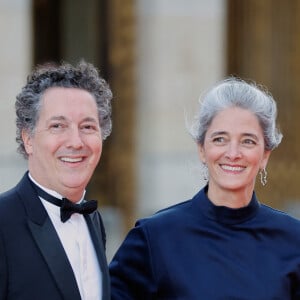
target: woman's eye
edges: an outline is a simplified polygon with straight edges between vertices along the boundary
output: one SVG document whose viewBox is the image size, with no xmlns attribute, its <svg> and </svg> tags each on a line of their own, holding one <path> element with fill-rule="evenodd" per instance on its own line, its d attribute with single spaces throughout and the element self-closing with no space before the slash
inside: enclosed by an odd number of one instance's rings
<svg viewBox="0 0 300 300">
<path fill-rule="evenodd" d="M 256 141 L 255 141 L 251 139 L 246 139 L 242 142 L 245 144 L 250 145 L 256 145 Z"/>
<path fill-rule="evenodd" d="M 216 143 L 224 143 L 225 142 L 225 138 L 223 137 L 215 137 L 214 139 L 213 137 L 213 142 Z"/>
</svg>

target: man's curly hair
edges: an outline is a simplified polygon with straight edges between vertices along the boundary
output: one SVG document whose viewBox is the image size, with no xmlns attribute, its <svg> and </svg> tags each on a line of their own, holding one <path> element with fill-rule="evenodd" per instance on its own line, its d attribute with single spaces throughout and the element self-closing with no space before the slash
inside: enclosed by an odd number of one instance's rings
<svg viewBox="0 0 300 300">
<path fill-rule="evenodd" d="M 93 65 L 82 60 L 75 66 L 64 62 L 59 66 L 52 64 L 47 64 L 39 66 L 28 76 L 26 84 L 16 98 L 15 106 L 16 112 L 16 140 L 18 144 L 18 151 L 26 158 L 28 157 L 24 145 L 22 138 L 22 131 L 25 130 L 30 134 L 34 134 L 34 130 L 39 117 L 40 111 L 42 104 L 42 96 L 47 89 L 53 87 L 79 88 L 87 91 L 94 96 L 98 111 L 99 122 L 103 140 L 110 135 L 112 127 L 111 114 L 111 108 L 112 92 L 107 82 L 101 78 L 97 69 Z"/>
</svg>

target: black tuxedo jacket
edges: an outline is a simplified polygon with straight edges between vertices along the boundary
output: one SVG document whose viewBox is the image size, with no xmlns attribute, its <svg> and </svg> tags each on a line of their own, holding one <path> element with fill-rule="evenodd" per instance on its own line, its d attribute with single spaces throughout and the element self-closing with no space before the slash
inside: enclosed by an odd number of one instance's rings
<svg viewBox="0 0 300 300">
<path fill-rule="evenodd" d="M 80 300 L 81 298 L 74 274 L 65 252 L 53 225 L 44 207 L 31 184 L 28 174 L 25 174 L 21 181 L 11 190 L 0 195 L 0 300 Z M 98 211 L 85 217 L 97 255 L 102 274 L 103 299 L 107 300 L 110 299 L 110 288 L 107 264 L 105 253 L 105 235 L 101 218 Z"/>
</svg>

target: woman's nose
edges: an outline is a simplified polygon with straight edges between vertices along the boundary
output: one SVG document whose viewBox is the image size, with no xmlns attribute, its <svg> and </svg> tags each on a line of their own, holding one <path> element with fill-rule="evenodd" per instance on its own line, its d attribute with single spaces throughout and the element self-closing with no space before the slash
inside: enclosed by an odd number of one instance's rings
<svg viewBox="0 0 300 300">
<path fill-rule="evenodd" d="M 231 160 L 234 160 L 240 158 L 242 156 L 241 153 L 240 148 L 238 143 L 229 143 L 228 148 L 227 148 L 225 156 Z"/>
</svg>

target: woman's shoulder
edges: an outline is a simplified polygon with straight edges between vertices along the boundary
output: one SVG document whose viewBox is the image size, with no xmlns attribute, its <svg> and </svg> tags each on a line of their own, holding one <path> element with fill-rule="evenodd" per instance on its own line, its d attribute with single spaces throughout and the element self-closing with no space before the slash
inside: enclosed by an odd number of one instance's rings
<svg viewBox="0 0 300 300">
<path fill-rule="evenodd" d="M 300 231 L 300 219 L 290 213 L 284 211 L 279 209 L 274 208 L 264 204 L 261 204 L 261 215 L 264 219 L 269 221 L 282 227 L 287 227 L 291 228 L 292 225 L 294 227 L 296 231 Z"/>
<path fill-rule="evenodd" d="M 142 218 L 137 221 L 137 225 L 152 226 L 158 226 L 170 224 L 180 222 L 187 217 L 193 213 L 193 211 L 191 207 L 192 205 L 192 200 L 185 200 L 187 201 L 180 202 L 162 209 L 147 217 Z"/>
<path fill-rule="evenodd" d="M 199 200 L 202 198 L 203 188 L 191 198 L 159 210 L 153 214 L 147 217 L 145 217 L 137 221 L 137 225 L 145 225 L 149 226 L 154 225 L 152 226 L 159 225 L 157 226 L 166 225 L 172 226 L 172 224 L 184 224 L 187 220 L 191 220 L 198 219 L 200 212 L 199 213 L 200 208 L 198 204 Z"/>
</svg>

